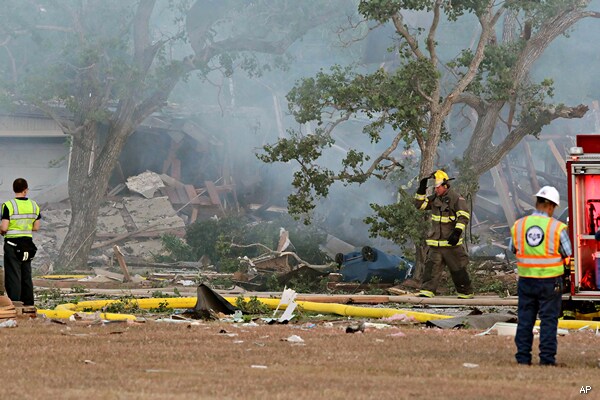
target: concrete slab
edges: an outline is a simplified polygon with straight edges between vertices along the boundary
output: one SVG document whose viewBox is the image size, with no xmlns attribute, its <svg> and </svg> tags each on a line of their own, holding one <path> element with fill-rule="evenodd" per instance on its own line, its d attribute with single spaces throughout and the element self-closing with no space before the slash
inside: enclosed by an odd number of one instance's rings
<svg viewBox="0 0 600 400">
<path fill-rule="evenodd" d="M 185 226 L 183 219 L 176 215 L 175 211 L 172 206 L 167 197 L 159 197 L 148 199 L 137 197 L 127 197 L 123 199 L 123 203 L 127 209 L 138 229 L 143 229 L 156 224 L 161 228 L 177 228 Z"/>
<path fill-rule="evenodd" d="M 156 172 L 147 171 L 141 174 L 127 178 L 127 182 L 126 183 L 127 187 L 130 191 L 138 193 L 142 195 L 146 198 L 153 198 L 156 191 L 160 188 L 165 187 L 165 186 L 161 178 Z"/>
<path fill-rule="evenodd" d="M 99 211 L 99 215 L 97 225 L 97 233 L 122 234 L 126 233 L 127 229 L 126 224 L 121 214 L 120 208 L 121 204 L 109 204 L 101 207 Z"/>
<path fill-rule="evenodd" d="M 154 261 L 154 255 L 160 254 L 163 252 L 162 243 L 161 239 L 150 239 L 152 240 L 137 241 L 135 240 L 129 241 L 122 245 L 120 247 L 125 257 L 126 262 L 129 257 L 134 257 L 139 259 L 143 259 L 149 261 Z"/>
</svg>

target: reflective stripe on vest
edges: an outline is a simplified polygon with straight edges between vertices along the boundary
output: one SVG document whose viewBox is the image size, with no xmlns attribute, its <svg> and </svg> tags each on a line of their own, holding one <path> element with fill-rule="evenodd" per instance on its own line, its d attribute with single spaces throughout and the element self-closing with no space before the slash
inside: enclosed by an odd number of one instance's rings
<svg viewBox="0 0 600 400">
<path fill-rule="evenodd" d="M 29 199 L 25 200 L 20 200 L 12 199 L 11 201 L 4 203 L 4 206 L 8 208 L 10 217 L 8 229 L 5 238 L 18 237 L 32 237 L 33 225 L 38 217 L 39 215 L 39 208 L 35 202 Z"/>
<path fill-rule="evenodd" d="M 549 217 L 534 215 L 517 220 L 510 231 L 516 251 L 518 273 L 520 277 L 548 278 L 560 276 L 564 273 L 563 261 L 559 252 L 560 244 L 560 235 L 566 225 L 555 219 Z"/>
</svg>

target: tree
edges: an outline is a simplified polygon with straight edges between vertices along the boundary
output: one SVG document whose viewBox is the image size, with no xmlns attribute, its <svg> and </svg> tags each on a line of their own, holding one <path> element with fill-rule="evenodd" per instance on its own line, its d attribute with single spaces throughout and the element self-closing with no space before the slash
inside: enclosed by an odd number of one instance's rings
<svg viewBox="0 0 600 400">
<path fill-rule="evenodd" d="M 417 142 L 421 151 L 420 176 L 430 175 L 433 168 L 437 148 L 445 133 L 444 122 L 458 98 L 475 77 L 484 55 L 484 49 L 502 11 L 493 9 L 494 1 L 477 2 L 475 7 L 469 2 L 463 6 L 463 1 L 448 7 L 448 2 L 423 0 L 415 2 L 395 1 L 374 2 L 360 1 L 359 12 L 366 18 L 381 24 L 392 21 L 400 40 L 396 50 L 402 62 L 399 68 L 392 72 L 380 69 L 370 74 L 359 74 L 350 68 L 334 67 L 330 73 L 321 72 L 314 78 L 303 79 L 288 95 L 291 110 L 298 122 L 316 121 L 321 128 L 313 135 L 305 136 L 300 132 L 294 132 L 290 139 L 285 139 L 272 146 L 265 147 L 266 153 L 263 159 L 268 162 L 297 160 L 302 169 L 296 173 L 294 183 L 299 192 L 289 197 L 290 211 L 298 213 L 307 212 L 314 208 L 312 190 L 318 196 L 325 196 L 330 185 L 337 180 L 349 183 L 362 183 L 371 176 L 384 178 L 397 167 L 403 164 L 391 155 L 403 143 Z M 467 69 L 447 94 L 443 93 L 442 81 L 437 69 L 439 63 L 435 36 L 442 12 L 454 20 L 466 12 L 476 14 L 482 29 L 478 42 L 477 48 Z M 332 144 L 331 132 L 341 123 L 360 113 L 364 113 L 375 120 L 363 129 L 373 141 L 378 142 L 382 139 L 380 135 L 385 127 L 391 126 L 395 132 L 387 147 L 379 156 L 372 160 L 364 152 L 350 151 L 342 163 L 344 168 L 337 174 L 314 163 L 321 154 L 321 149 Z M 417 11 L 425 8 L 435 14 L 426 40 L 426 52 L 420 48 L 418 33 L 411 33 L 408 25 L 404 23 L 402 11 L 404 9 Z"/>
<path fill-rule="evenodd" d="M 552 80 L 545 80 L 539 83 L 530 83 L 529 73 L 535 62 L 554 39 L 565 33 L 575 24 L 583 18 L 600 18 L 600 13 L 584 9 L 591 1 L 546 1 L 543 7 L 527 6 L 520 14 L 516 8 L 507 10 L 502 37 L 493 40 L 486 50 L 486 59 L 475 80 L 460 99 L 477 113 L 478 118 L 468 146 L 463 155 L 463 167 L 475 172 L 475 179 L 493 167 L 527 135 L 538 135 L 542 128 L 558 118 L 582 118 L 589 108 L 583 104 L 573 106 L 548 104 L 545 99 L 552 96 Z M 496 145 L 491 141 L 499 120 L 506 126 L 507 133 Z"/>
<path fill-rule="evenodd" d="M 298 122 L 316 121 L 319 127 L 313 135 L 294 130 L 290 136 L 264 148 L 261 158 L 266 162 L 295 162 L 300 166 L 294 177 L 295 192 L 288 197 L 290 211 L 297 214 L 307 213 L 314 209 L 316 198 L 327 196 L 329 188 L 336 180 L 347 184 L 364 182 L 371 177 L 384 179 L 405 167 L 406 159 L 399 156 L 399 150 L 416 142 L 420 152 L 418 177 L 426 177 L 433 171 L 439 144 L 452 137 L 444 125 L 452 110 L 464 104 L 474 108 L 480 116 L 466 152 L 463 172 L 476 180 L 484 172 L 495 165 L 524 135 L 539 133 L 540 129 L 554 119 L 578 117 L 585 113 L 585 106 L 569 107 L 563 105 L 553 106 L 544 101 L 553 93 L 550 80 L 536 84 L 528 82 L 528 74 L 534 62 L 551 41 L 583 17 L 597 17 L 596 13 L 584 11 L 590 0 L 505 1 L 500 3 L 490 0 L 455 1 L 433 0 L 402 0 L 368 1 L 360 1 L 358 9 L 364 18 L 377 24 L 393 24 L 398 41 L 393 51 L 398 55 L 399 67 L 391 72 L 382 68 L 373 72 L 361 73 L 350 67 L 337 67 L 301 81 L 287 94 L 291 111 Z M 410 238 L 418 241 L 422 234 L 425 220 L 415 215 L 406 192 L 401 190 L 401 203 L 386 206 L 372 205 L 378 215 L 369 219 L 373 232 L 401 243 Z M 383 143 L 383 150 L 373 155 L 359 149 L 350 149 L 337 171 L 323 166 L 323 155 L 335 142 L 331 134 L 343 122 L 361 115 L 367 116 L 371 121 L 363 130 L 373 143 Z M 476 20 L 479 29 L 473 41 L 475 49 L 465 48 L 458 57 L 448 62 L 442 60 L 437 34 L 441 23 L 462 24 Z M 503 111 L 508 113 L 510 132 L 503 143 L 497 146 L 491 145 L 491 139 Z M 408 12 L 424 10 L 430 14 L 430 25 L 410 27 L 405 21 Z M 499 43 L 496 34 L 501 17 L 504 17 L 504 40 Z M 516 36 L 516 22 L 524 20 L 521 37 Z"/>
<path fill-rule="evenodd" d="M 215 71 L 229 75 L 238 67 L 257 74 L 261 69 L 257 53 L 280 55 L 309 29 L 327 21 L 343 2 L 327 2 L 318 7 L 302 2 L 282 0 L 275 9 L 269 1 L 211 0 L 157 2 L 153 0 L 133 1 L 115 0 L 63 2 L 49 0 L 33 2 L 17 1 L 5 4 L 1 17 L 5 39 L 3 43 L 9 59 L 4 66 L 3 89 L 12 101 L 23 101 L 34 105 L 52 117 L 70 139 L 72 146 L 68 183 L 72 214 L 69 230 L 55 263 L 58 267 L 69 268 L 85 264 L 93 241 L 99 207 L 107 189 L 109 177 L 128 138 L 147 117 L 163 108 L 176 84 L 196 72 L 203 78 Z M 163 14 L 173 19 L 167 22 L 160 18 Z"/>
</svg>

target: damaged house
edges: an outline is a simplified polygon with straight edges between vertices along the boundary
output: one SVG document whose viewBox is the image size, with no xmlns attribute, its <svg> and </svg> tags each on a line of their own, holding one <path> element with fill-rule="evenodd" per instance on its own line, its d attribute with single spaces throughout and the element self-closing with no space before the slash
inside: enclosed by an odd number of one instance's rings
<svg viewBox="0 0 600 400">
<path fill-rule="evenodd" d="M 105 263 L 112 255 L 111 244 L 119 241 L 125 254 L 133 258 L 148 259 L 162 250 L 160 235 L 168 232 L 182 237 L 186 225 L 198 219 L 224 215 L 229 209 L 240 211 L 232 161 L 224 142 L 201 128 L 190 116 L 171 115 L 152 115 L 131 135 L 112 175 L 105 203 L 100 210 L 93 254 Z M 70 216 L 67 187 L 70 151 L 70 141 L 51 118 L 30 107 L 20 107 L 9 111 L 0 112 L 0 144 L 3 155 L 0 159 L 0 194 L 3 202 L 13 197 L 12 180 L 21 176 L 28 180 L 32 199 L 36 199 L 42 208 L 43 228 L 36 236 L 39 249 L 37 266 L 48 262 L 57 252 L 67 232 Z M 260 181 L 256 178 L 244 181 Z M 249 168 L 245 168 L 247 176 Z"/>
</svg>

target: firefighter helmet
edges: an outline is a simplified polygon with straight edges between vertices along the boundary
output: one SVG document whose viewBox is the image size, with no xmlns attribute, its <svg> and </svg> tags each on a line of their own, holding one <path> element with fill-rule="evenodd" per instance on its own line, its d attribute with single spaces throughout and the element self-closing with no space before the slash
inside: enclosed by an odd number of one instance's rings
<svg viewBox="0 0 600 400">
<path fill-rule="evenodd" d="M 544 186 L 537 192 L 536 197 L 544 198 L 545 199 L 550 201 L 556 205 L 557 207 L 560 203 L 560 196 L 558 191 L 555 187 L 549 186 Z"/>
<path fill-rule="evenodd" d="M 441 170 L 436 170 L 438 171 L 434 172 L 433 176 L 435 180 L 435 187 L 437 187 L 443 184 L 445 184 L 449 181 L 449 177 L 446 172 L 445 172 Z"/>
</svg>

